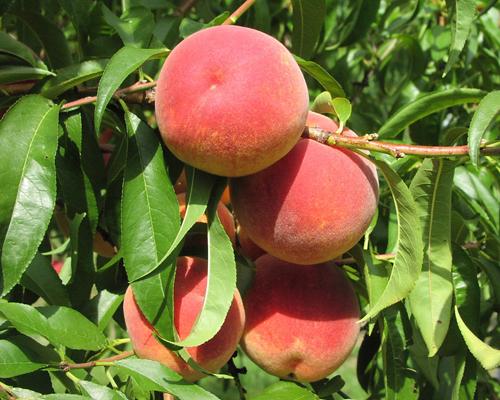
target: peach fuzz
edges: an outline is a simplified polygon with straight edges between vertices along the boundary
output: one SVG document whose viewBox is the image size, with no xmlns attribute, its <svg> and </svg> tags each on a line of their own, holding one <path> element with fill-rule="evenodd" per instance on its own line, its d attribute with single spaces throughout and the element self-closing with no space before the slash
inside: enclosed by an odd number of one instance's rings
<svg viewBox="0 0 500 400">
<path fill-rule="evenodd" d="M 256 174 L 231 180 L 230 186 L 233 210 L 237 219 L 252 241 L 267 252 L 279 258 L 293 263 L 310 265 L 324 262 L 339 256 L 355 245 L 367 229 L 376 210 L 378 198 L 378 180 L 375 167 L 371 162 L 349 150 L 341 148 L 332 148 L 309 139 L 301 139 L 291 152 L 272 166 Z"/>
<path fill-rule="evenodd" d="M 198 315 L 203 305 L 207 281 L 207 262 L 201 258 L 179 257 L 177 263 L 174 296 L 174 323 L 181 340 L 186 338 L 191 330 Z M 188 381 L 196 381 L 205 375 L 193 369 L 178 356 L 167 348 L 156 339 L 153 333 L 153 328 L 141 312 L 135 300 L 131 287 L 126 292 L 123 307 L 126 326 L 134 351 L 138 357 L 158 361 L 180 374 Z M 236 289 L 231 307 L 219 332 L 209 341 L 199 346 L 187 348 L 186 349 L 195 362 L 207 371 L 216 372 L 230 359 L 235 350 L 243 332 L 245 317 L 243 304 L 239 293 Z"/>
<path fill-rule="evenodd" d="M 156 92 L 155 110 L 157 122 L 165 144 L 179 159 L 199 169 L 222 176 L 241 176 L 254 173 L 267 167 L 283 157 L 297 142 L 305 126 L 308 104 L 308 90 L 303 76 L 293 56 L 279 41 L 268 35 L 253 29 L 237 26 L 217 26 L 196 32 L 177 45 L 168 57 L 159 76 Z"/>
<path fill-rule="evenodd" d="M 219 202 L 217 210 L 217 214 L 222 225 L 232 243 L 234 244 L 236 237 L 234 221 L 232 214 L 226 206 L 221 202 Z M 181 218 L 184 218 L 187 209 L 186 202 L 186 193 L 178 193 L 177 198 L 179 205 L 179 210 Z M 197 222 L 208 223 L 206 215 L 202 215 Z"/>
<path fill-rule="evenodd" d="M 246 354 L 263 369 L 272 374 L 282 378 L 294 379 L 303 382 L 312 382 L 326 377 L 336 370 L 347 358 L 355 345 L 359 331 L 359 305 L 353 288 L 341 269 L 330 263 L 307 266 L 291 264 L 265 254 L 256 261 L 256 273 L 253 285 L 246 294 L 244 300 L 247 321 L 241 343 Z"/>
</svg>

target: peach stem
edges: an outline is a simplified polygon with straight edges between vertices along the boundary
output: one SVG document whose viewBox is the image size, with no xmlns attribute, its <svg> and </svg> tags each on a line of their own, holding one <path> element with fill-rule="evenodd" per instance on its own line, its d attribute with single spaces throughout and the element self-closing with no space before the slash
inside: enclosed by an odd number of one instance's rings
<svg viewBox="0 0 500 400">
<path fill-rule="evenodd" d="M 224 21 L 222 25 L 230 25 L 235 23 L 239 17 L 251 7 L 255 2 L 255 0 L 247 0 L 239 7 Z"/>
</svg>

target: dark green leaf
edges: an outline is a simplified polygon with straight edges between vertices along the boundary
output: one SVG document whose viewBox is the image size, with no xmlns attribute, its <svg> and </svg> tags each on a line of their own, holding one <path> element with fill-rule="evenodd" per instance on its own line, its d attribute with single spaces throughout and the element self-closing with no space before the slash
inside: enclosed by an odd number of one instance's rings
<svg viewBox="0 0 500 400">
<path fill-rule="evenodd" d="M 0 292 L 5 295 L 19 280 L 33 258 L 49 224 L 56 198 L 56 178 L 54 161 L 57 145 L 57 126 L 59 109 L 41 96 L 34 95 L 24 97 L 12 107 L 0 122 L 0 161 L 2 168 L 0 175 L 0 185 L 2 192 L 0 199 L 0 240 L 2 244 L 1 259 L 2 279 L 0 279 Z"/>
<path fill-rule="evenodd" d="M 57 76 L 47 81 L 41 88 L 41 94 L 48 98 L 54 98 L 68 90 L 91 79 L 94 79 L 102 74 L 108 61 L 107 59 L 103 59 L 99 60 L 91 60 L 85 61 L 79 64 L 73 65 L 57 70 Z"/>
<path fill-rule="evenodd" d="M 7 340 L 0 340 L 0 378 L 8 378 L 32 372 L 42 368 L 47 365 L 36 361 L 33 354 L 29 351 L 13 341 Z"/>
<path fill-rule="evenodd" d="M 169 50 L 165 49 L 140 49 L 132 47 L 124 47 L 114 54 L 107 64 L 99 84 L 97 96 L 94 120 L 95 130 L 99 131 L 104 112 L 107 105 L 115 92 L 126 78 L 129 75 L 147 61 L 147 59 L 164 57 L 168 54 Z"/>
<path fill-rule="evenodd" d="M 330 93 L 332 97 L 347 97 L 342 87 L 339 82 L 328 73 L 323 67 L 316 63 L 312 61 L 307 61 L 295 55 L 294 57 L 301 69 L 308 73 L 311 77 L 315 79 L 322 87 Z"/>
<path fill-rule="evenodd" d="M 72 63 L 71 53 L 66 39 L 62 31 L 49 19 L 33 11 L 23 11 L 14 13 L 37 38 L 45 49 L 47 56 L 47 61 L 52 69 L 62 68 Z"/>
<path fill-rule="evenodd" d="M 102 331 L 107 327 L 113 316 L 123 302 L 123 295 L 115 294 L 103 289 L 86 305 L 82 312 L 92 322 L 97 325 L 98 329 Z"/>
<path fill-rule="evenodd" d="M 36 80 L 41 79 L 48 76 L 53 76 L 55 74 L 45 69 L 37 68 L 26 66 L 2 66 L 0 69 L 0 84 L 5 84 L 27 80 Z"/>
<path fill-rule="evenodd" d="M 176 235 L 180 224 L 179 211 L 175 193 L 164 163 L 162 147 L 158 135 L 135 115 L 126 110 L 126 120 L 129 139 L 128 150 L 123 189 L 122 210 L 122 237 L 121 248 L 129 281 L 134 281 L 146 275 L 158 265 L 161 258 L 166 254 Z"/>
<path fill-rule="evenodd" d="M 10 35 L 0 30 L 0 52 L 8 53 L 20 59 L 25 61 L 33 67 L 37 67 L 41 68 L 45 66 L 36 56 L 34 52 L 28 47 L 26 45 L 15 39 Z"/>
<path fill-rule="evenodd" d="M 404 129 L 413 123 L 431 114 L 450 107 L 480 101 L 485 95 L 484 91 L 477 89 L 467 89 L 449 89 L 426 94 L 423 95 L 399 110 L 390 118 L 383 125 L 378 132 L 381 137 L 386 138 L 395 137 Z"/>
<path fill-rule="evenodd" d="M 472 163 L 477 166 L 479 162 L 479 151 L 482 137 L 489 126 L 495 117 L 500 111 L 500 89 L 489 93 L 481 100 L 474 114 L 469 128 L 468 137 L 469 152 Z"/>
<path fill-rule="evenodd" d="M 266 388 L 263 392 L 256 396 L 251 397 L 249 400 L 314 400 L 319 400 L 318 396 L 312 392 L 301 386 L 295 383 L 284 381 L 280 381 Z"/>
<path fill-rule="evenodd" d="M 63 285 L 56 272 L 52 266 L 49 258 L 37 253 L 28 268 L 25 272 L 21 280 L 21 284 L 41 297 L 49 304 L 58 305 L 69 305 L 69 298 L 66 289 Z"/>
<path fill-rule="evenodd" d="M 417 214 L 417 207 L 409 189 L 399 176 L 395 173 L 389 165 L 381 161 L 374 161 L 378 168 L 382 171 L 391 191 L 395 204 L 398 223 L 398 238 L 397 251 L 390 277 L 386 287 L 375 303 L 371 304 L 368 313 L 363 317 L 362 322 L 372 318 L 383 309 L 399 301 L 408 295 L 414 287 L 419 276 L 422 267 L 423 253 L 423 248 L 420 223 Z"/>
<path fill-rule="evenodd" d="M 476 5 L 474 0 L 449 0 L 446 2 L 454 5 L 449 10 L 449 12 L 452 16 L 451 22 L 452 36 L 452 41 L 449 53 L 449 57 L 443 75 L 443 77 L 449 72 L 452 67 L 457 61 L 460 54 L 464 46 L 470 31 L 472 23 L 475 17 Z"/>
<path fill-rule="evenodd" d="M 181 376 L 156 361 L 133 359 L 117 361 L 115 365 L 121 369 L 125 370 L 128 374 L 138 381 L 141 387 L 153 390 L 170 393 L 182 400 L 216 400 L 219 398 L 199 386 L 195 384 L 190 385 L 183 381 Z"/>
<path fill-rule="evenodd" d="M 418 215 L 422 229 L 422 239 L 424 246 L 424 254 L 422 271 L 409 297 L 413 316 L 429 351 L 429 357 L 434 356 L 440 347 L 446 336 L 450 322 L 451 314 L 453 289 L 451 271 L 452 264 L 451 243 L 451 191 L 453 179 L 454 166 L 452 161 L 440 159 L 425 159 L 411 183 L 410 190 L 415 200 Z"/>
<path fill-rule="evenodd" d="M 292 0 L 293 14 L 293 18 L 292 49 L 295 54 L 308 60 L 312 55 L 320 34 L 325 16 L 326 8 L 325 0 Z"/>
</svg>

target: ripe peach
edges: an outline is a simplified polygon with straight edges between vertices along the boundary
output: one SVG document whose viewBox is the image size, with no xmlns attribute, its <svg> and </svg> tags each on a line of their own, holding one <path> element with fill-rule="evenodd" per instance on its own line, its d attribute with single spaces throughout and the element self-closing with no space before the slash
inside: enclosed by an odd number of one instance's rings
<svg viewBox="0 0 500 400">
<path fill-rule="evenodd" d="M 207 281 L 207 262 L 201 258 L 180 257 L 177 261 L 174 296 L 174 323 L 180 338 L 183 339 L 187 337 L 203 305 Z M 153 336 L 153 328 L 143 315 L 134 299 L 131 287 L 129 287 L 126 292 L 123 306 L 125 321 L 134 351 L 139 357 L 159 361 L 180 374 L 188 381 L 194 381 L 205 375 L 193 369 L 178 356 L 163 345 Z M 243 305 L 239 293 L 236 289 L 232 304 L 223 325 L 214 338 L 199 346 L 186 349 L 196 363 L 208 371 L 215 372 L 227 362 L 233 354 L 242 335 L 245 317 Z"/>
<path fill-rule="evenodd" d="M 62 261 L 57 260 L 53 260 L 52 259 L 51 264 L 53 268 L 57 274 L 61 274 L 60 273 L 64 265 L 64 262 Z"/>
<path fill-rule="evenodd" d="M 291 264 L 265 254 L 256 261 L 256 274 L 253 284 L 244 298 L 244 302 L 247 321 L 241 344 L 248 356 L 263 369 L 272 374 L 282 378 L 290 378 L 305 382 L 317 381 L 331 374 L 345 361 L 354 347 L 359 331 L 359 306 L 353 288 L 341 269 L 330 263 L 307 266 Z"/>
<path fill-rule="evenodd" d="M 256 244 L 270 254 L 287 261 L 299 264 L 315 264 L 327 261 L 337 257 L 355 245 L 367 229 L 376 210 L 378 197 L 378 181 L 375 166 L 364 158 L 347 149 L 329 147 L 308 139 L 301 139 L 290 153 L 270 167 L 253 175 L 232 179 L 230 184 L 232 205 L 237 219 L 248 235 Z"/>
<path fill-rule="evenodd" d="M 219 202 L 217 210 L 217 214 L 228 236 L 233 244 L 235 243 L 235 231 L 234 220 L 232 214 L 226 206 L 221 202 Z M 177 193 L 177 198 L 179 205 L 179 209 L 181 218 L 184 218 L 187 209 L 186 204 L 186 193 Z M 206 216 L 202 215 L 198 221 L 206 224 L 208 222 Z"/>
<path fill-rule="evenodd" d="M 175 47 L 167 59 L 160 74 L 156 91 L 155 109 L 157 122 L 165 144 L 181 160 L 195 167 L 214 174 L 226 176 L 243 176 L 262 170 L 283 157 L 297 142 L 305 125 L 308 103 L 308 92 L 304 78 L 294 58 L 282 44 L 267 34 L 248 28 L 236 26 L 218 26 L 202 30 L 190 36 Z"/>
<path fill-rule="evenodd" d="M 181 174 L 174 185 L 174 190 L 176 194 L 180 193 L 187 192 L 187 178 L 184 170 L 182 170 Z M 230 204 L 230 199 L 229 188 L 227 185 L 224 191 L 221 196 L 221 202 L 226 206 Z"/>
<path fill-rule="evenodd" d="M 244 229 L 240 226 L 238 230 L 238 242 L 239 246 L 238 248 L 240 253 L 251 260 L 255 260 L 261 256 L 265 254 L 265 251 L 255 244 L 248 236 Z"/>
</svg>

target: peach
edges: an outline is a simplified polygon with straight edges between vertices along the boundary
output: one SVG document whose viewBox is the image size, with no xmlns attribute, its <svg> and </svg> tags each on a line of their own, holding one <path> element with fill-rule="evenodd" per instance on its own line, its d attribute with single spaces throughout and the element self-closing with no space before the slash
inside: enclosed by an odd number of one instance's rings
<svg viewBox="0 0 500 400">
<path fill-rule="evenodd" d="M 291 264 L 265 254 L 256 261 L 256 274 L 253 284 L 244 298 L 244 302 L 247 321 L 241 343 L 246 354 L 257 364 L 267 372 L 282 378 L 293 379 L 304 382 L 312 382 L 326 377 L 336 370 L 347 358 L 355 345 L 359 331 L 359 306 L 353 288 L 341 269 L 330 263 L 307 266 Z"/>
<path fill-rule="evenodd" d="M 241 176 L 254 173 L 267 167 L 283 157 L 297 142 L 305 126 L 308 104 L 308 92 L 304 78 L 294 58 L 284 46 L 273 37 L 253 29 L 237 26 L 218 26 L 196 32 L 177 45 L 168 57 L 161 71 L 156 89 L 155 110 L 157 122 L 165 144 L 179 159 L 199 169 L 222 176 Z"/>
<path fill-rule="evenodd" d="M 64 265 L 64 262 L 59 260 L 53 260 L 52 259 L 51 264 L 53 268 L 57 274 L 61 274 L 60 273 Z"/>
<path fill-rule="evenodd" d="M 180 257 L 177 261 L 174 296 L 174 323 L 181 340 L 186 338 L 191 330 L 203 305 L 207 281 L 207 262 L 201 258 Z M 158 361 L 182 375 L 187 381 L 194 381 L 204 376 L 201 372 L 194 370 L 178 356 L 160 343 L 153 333 L 153 327 L 146 319 L 140 310 L 134 298 L 131 286 L 126 291 L 123 308 L 126 325 L 135 353 L 139 357 Z M 245 317 L 243 304 L 239 293 L 236 289 L 232 304 L 224 323 L 218 333 L 209 341 L 199 346 L 187 348 L 186 349 L 195 362 L 207 371 L 215 372 L 227 362 L 235 351 L 243 331 Z"/>
<path fill-rule="evenodd" d="M 241 254 L 251 260 L 255 260 L 261 256 L 265 254 L 265 251 L 255 244 L 248 236 L 244 229 L 240 226 L 238 230 L 238 245 L 239 243 L 238 249 Z"/>
<path fill-rule="evenodd" d="M 226 206 L 221 202 L 219 202 L 217 210 L 217 214 L 228 236 L 233 244 L 235 243 L 235 239 L 236 235 L 235 231 L 234 220 L 232 214 Z M 177 198 L 179 205 L 179 209 L 181 218 L 184 218 L 187 209 L 186 204 L 186 193 L 178 193 Z M 208 222 L 206 216 L 202 215 L 198 221 L 206 224 Z"/>
<path fill-rule="evenodd" d="M 349 150 L 336 147 L 332 148 L 309 139 L 301 139 L 290 153 L 270 167 L 253 175 L 232 179 L 230 185 L 233 210 L 237 219 L 250 238 L 260 247 L 270 254 L 283 260 L 298 264 L 315 264 L 327 261 L 339 256 L 355 245 L 367 229 L 376 210 L 378 198 L 378 180 L 375 166 L 365 158 Z"/>
<path fill-rule="evenodd" d="M 187 192 L 187 178 L 185 172 L 185 170 L 182 170 L 181 174 L 174 185 L 174 190 L 176 194 L 180 193 Z M 225 206 L 229 205 L 231 201 L 230 200 L 229 188 L 227 185 L 224 191 L 221 196 L 221 201 Z"/>
</svg>

